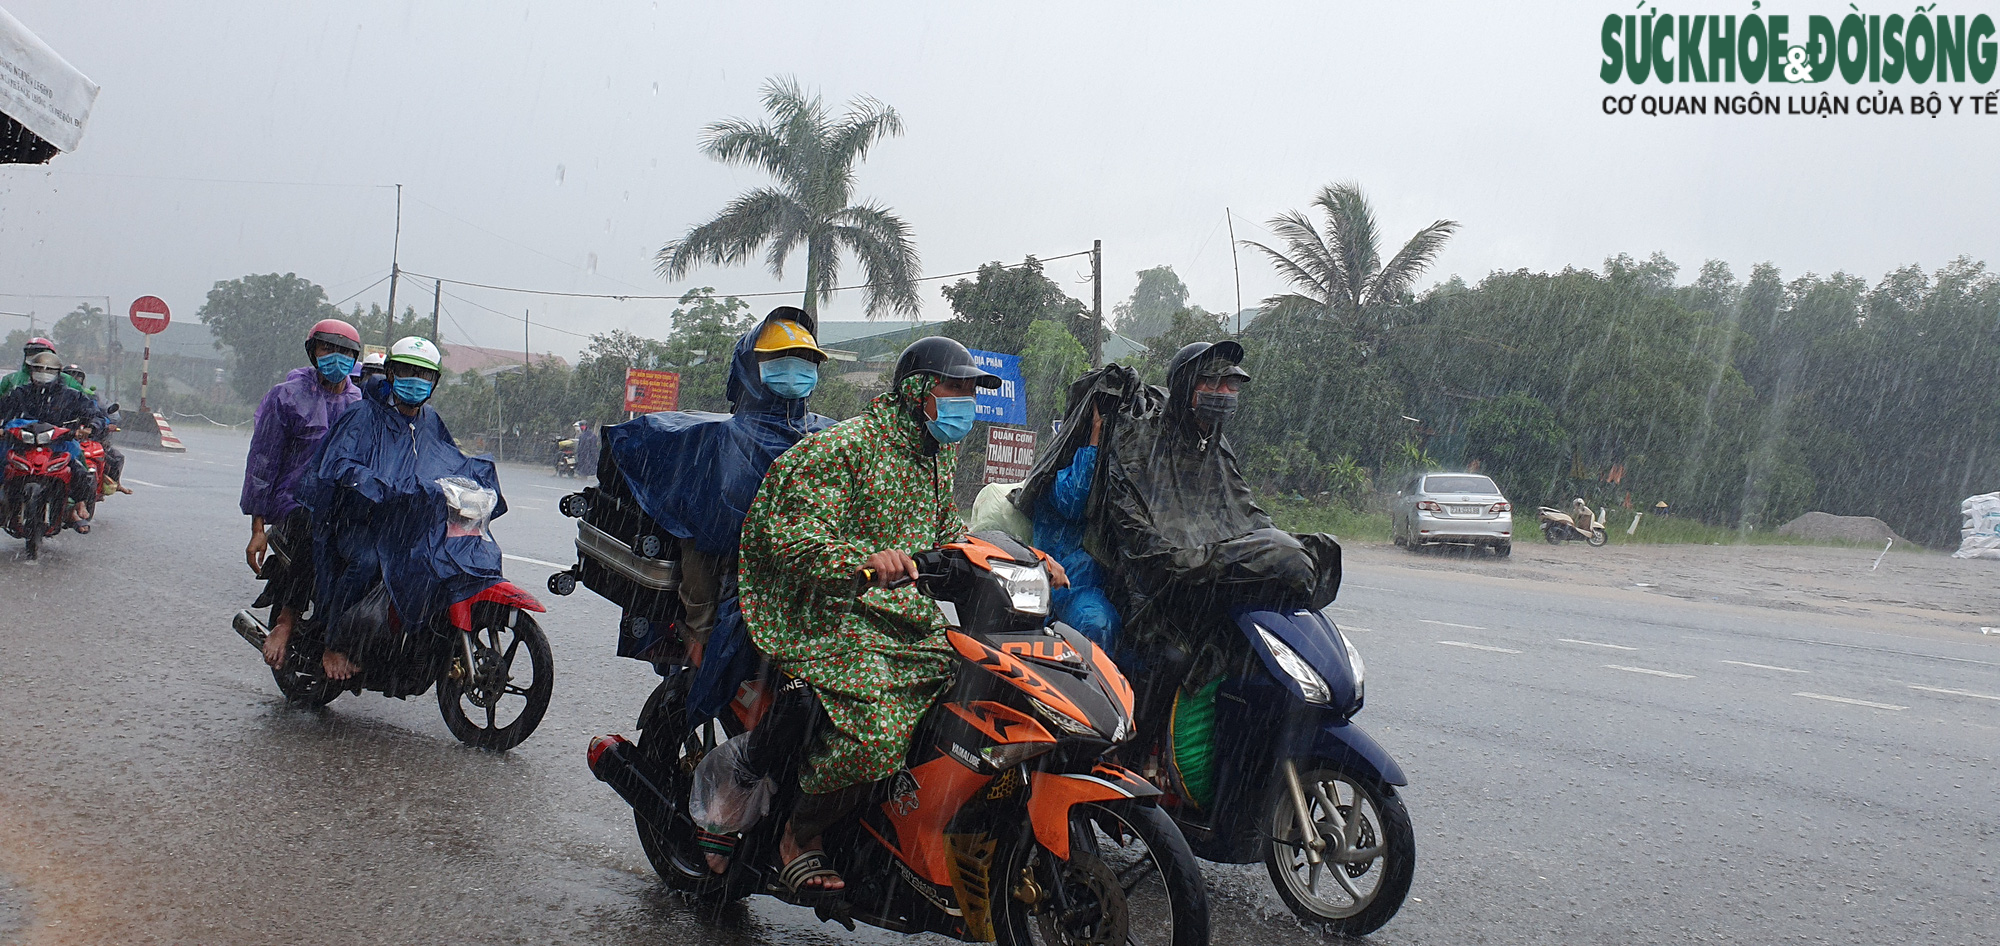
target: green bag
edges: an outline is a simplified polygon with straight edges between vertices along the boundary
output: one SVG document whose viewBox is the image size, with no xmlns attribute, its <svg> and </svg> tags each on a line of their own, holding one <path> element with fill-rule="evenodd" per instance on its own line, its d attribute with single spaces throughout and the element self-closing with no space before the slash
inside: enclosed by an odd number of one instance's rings
<svg viewBox="0 0 2000 946">
<path fill-rule="evenodd" d="M 1218 678 L 1197 690 L 1182 689 L 1176 696 L 1171 724 L 1172 748 L 1170 762 L 1176 779 L 1184 789 L 1184 797 L 1205 808 L 1213 802 L 1216 758 L 1215 737 L 1216 700 L 1222 680 Z"/>
</svg>

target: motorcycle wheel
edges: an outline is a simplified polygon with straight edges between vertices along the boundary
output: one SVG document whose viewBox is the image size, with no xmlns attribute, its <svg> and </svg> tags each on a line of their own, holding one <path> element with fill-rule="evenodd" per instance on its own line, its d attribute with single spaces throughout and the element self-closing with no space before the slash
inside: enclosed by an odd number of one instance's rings
<svg viewBox="0 0 2000 946">
<path fill-rule="evenodd" d="M 42 541 L 46 534 L 46 520 L 48 504 L 41 498 L 45 488 L 41 483 L 29 482 L 23 488 L 21 505 L 22 525 L 26 547 L 26 560 L 37 561 Z"/>
<path fill-rule="evenodd" d="M 993 879 L 994 929 L 997 946 L 1204 946 L 1209 940 L 1208 904 L 1199 866 L 1177 826 L 1158 806 L 1121 801 L 1080 805 L 1072 811 L 1070 860 L 1058 861 L 1029 837 L 996 860 L 1002 867 Z M 1038 893 L 1033 904 L 1022 901 L 1031 880 Z M 1054 888 L 1060 883 L 1068 908 L 1059 907 Z"/>
<path fill-rule="evenodd" d="M 1552 545 L 1560 545 L 1564 540 L 1557 527 L 1552 525 L 1543 526 L 1543 533 L 1548 543 Z"/>
<path fill-rule="evenodd" d="M 1346 774 L 1329 760 L 1300 760 L 1300 780 L 1306 791 L 1312 818 L 1322 838 L 1330 842 L 1320 865 L 1312 865 L 1304 855 L 1303 834 L 1288 792 L 1275 791 L 1266 822 L 1269 827 L 1265 864 L 1279 895 L 1302 921 L 1345 936 L 1364 936 L 1382 927 L 1399 911 L 1409 891 L 1414 869 L 1414 834 L 1407 811 L 1392 787 L 1367 784 Z M 1352 847 L 1344 840 L 1351 825 Z"/>
<path fill-rule="evenodd" d="M 458 631 L 452 634 L 453 657 L 437 681 L 436 690 L 442 716 L 451 733 L 467 746 L 494 751 L 507 751 L 530 736 L 545 714 L 552 691 L 553 657 L 548 641 L 536 622 L 524 612 L 510 608 L 475 606 L 472 628 L 474 668 L 465 668 Z M 517 682 L 522 668 L 517 659 L 525 646 L 529 681 L 524 687 Z M 502 709 L 518 700 L 522 706 L 509 722 L 502 722 Z M 485 719 L 483 725 L 467 712 L 468 705 Z"/>
<path fill-rule="evenodd" d="M 340 695 L 344 690 L 325 677 L 298 671 L 289 663 L 285 667 L 273 669 L 272 673 L 277 686 L 288 701 L 313 709 L 324 707 Z"/>
<path fill-rule="evenodd" d="M 704 854 L 695 843 L 692 823 L 680 817 L 664 828 L 656 828 L 635 812 L 634 819 L 641 846 L 651 865 L 667 887 L 713 905 L 735 901 L 755 892 L 754 872 L 733 868 L 720 876 L 709 869 Z M 684 689 L 667 694 L 636 745 L 637 752 L 651 771 L 663 774 L 668 780 L 667 790 L 677 811 L 686 812 L 695 769 L 703 755 L 726 738 L 713 721 L 689 733 Z"/>
<path fill-rule="evenodd" d="M 1607 533 L 1602 529 L 1594 529 L 1586 540 L 1589 545 L 1593 547 L 1601 547 L 1607 544 L 1608 538 Z"/>
</svg>

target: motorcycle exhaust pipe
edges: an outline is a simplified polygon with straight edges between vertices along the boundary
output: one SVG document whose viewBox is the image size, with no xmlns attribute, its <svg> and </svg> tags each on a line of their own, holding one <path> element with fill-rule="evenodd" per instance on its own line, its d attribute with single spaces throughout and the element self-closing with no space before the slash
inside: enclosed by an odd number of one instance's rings
<svg viewBox="0 0 2000 946">
<path fill-rule="evenodd" d="M 237 612 L 232 619 L 232 629 L 261 653 L 268 637 L 269 629 L 252 611 L 245 609 Z"/>
<path fill-rule="evenodd" d="M 638 758 L 637 747 L 620 734 L 609 734 L 592 738 L 587 753 L 588 765 L 594 776 L 606 783 L 633 808 L 638 815 L 657 830 L 666 831 L 674 815 L 674 806 L 671 798 L 661 789 L 659 781 L 648 773 Z"/>
</svg>

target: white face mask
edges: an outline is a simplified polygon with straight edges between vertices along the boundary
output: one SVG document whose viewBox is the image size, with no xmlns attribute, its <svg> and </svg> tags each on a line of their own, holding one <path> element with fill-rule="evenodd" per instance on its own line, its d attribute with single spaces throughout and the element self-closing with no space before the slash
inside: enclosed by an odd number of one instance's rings
<svg viewBox="0 0 2000 946">
<path fill-rule="evenodd" d="M 30 370 L 30 377 L 33 383 L 40 384 L 47 384 L 55 381 L 59 373 L 55 370 L 40 369 Z"/>
</svg>

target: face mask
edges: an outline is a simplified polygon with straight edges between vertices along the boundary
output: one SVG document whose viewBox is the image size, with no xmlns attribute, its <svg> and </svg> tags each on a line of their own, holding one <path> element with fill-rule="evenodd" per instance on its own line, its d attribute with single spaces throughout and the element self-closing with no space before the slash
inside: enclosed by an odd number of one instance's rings
<svg viewBox="0 0 2000 946">
<path fill-rule="evenodd" d="M 30 370 L 30 378 L 32 383 L 45 385 L 55 382 L 60 372 L 52 370 Z"/>
<path fill-rule="evenodd" d="M 1201 392 L 1196 395 L 1196 415 L 1212 427 L 1219 427 L 1237 411 L 1239 395 L 1217 392 Z"/>
<path fill-rule="evenodd" d="M 336 351 L 324 355 L 317 359 L 315 366 L 322 379 L 328 382 L 334 382 L 345 378 L 352 370 L 355 364 L 355 359 L 347 354 Z"/>
<path fill-rule="evenodd" d="M 925 426 L 929 433 L 940 443 L 955 443 L 963 439 L 971 432 L 976 413 L 975 397 L 939 397 L 935 399 L 937 419 L 926 421 Z"/>
<path fill-rule="evenodd" d="M 818 370 L 815 364 L 803 358 L 788 356 L 760 363 L 760 380 L 778 397 L 788 399 L 801 399 L 810 395 L 817 385 Z"/>
<path fill-rule="evenodd" d="M 433 388 L 433 382 L 417 377 L 402 377 L 394 379 L 392 386 L 393 393 L 398 400 L 407 405 L 419 405 L 426 401 L 431 395 Z"/>
</svg>

